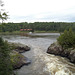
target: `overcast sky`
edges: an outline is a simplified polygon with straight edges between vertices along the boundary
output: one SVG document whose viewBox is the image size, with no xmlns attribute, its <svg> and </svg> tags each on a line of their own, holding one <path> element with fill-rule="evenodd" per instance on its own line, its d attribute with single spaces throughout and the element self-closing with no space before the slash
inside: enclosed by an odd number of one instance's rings
<svg viewBox="0 0 75 75">
<path fill-rule="evenodd" d="M 52 21 L 57 22 L 75 22 L 75 0 L 1 0 L 4 2 L 5 6 L 4 5 L 5 10 L 9 12 L 8 14 L 10 19 L 8 19 L 8 22 L 54 22 Z"/>
</svg>

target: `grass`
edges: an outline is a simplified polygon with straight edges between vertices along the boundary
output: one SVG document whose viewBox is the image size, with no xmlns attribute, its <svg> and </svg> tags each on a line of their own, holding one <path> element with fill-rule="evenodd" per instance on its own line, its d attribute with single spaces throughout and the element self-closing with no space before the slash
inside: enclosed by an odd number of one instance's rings
<svg viewBox="0 0 75 75">
<path fill-rule="evenodd" d="M 20 58 L 24 57 L 24 56 L 20 54 L 15 51 L 12 51 L 10 54 L 12 65 L 16 65 L 20 60 Z"/>
<path fill-rule="evenodd" d="M 60 33 L 57 31 L 34 31 L 37 33 Z"/>
<path fill-rule="evenodd" d="M 30 32 L 28 31 L 16 31 L 10 32 L 6 31 L 8 32 L 0 32 L 1 36 L 2 34 L 5 35 L 15 35 L 26 34 Z M 60 33 L 57 31 L 34 31 L 34 33 Z"/>
<path fill-rule="evenodd" d="M 29 32 L 18 31 L 15 31 L 11 32 L 0 32 L 0 34 L 5 34 L 3 35 L 8 34 L 10 34 L 15 35 L 13 34 L 17 35 L 16 34 L 18 35 L 22 33 L 27 33 Z"/>
</svg>

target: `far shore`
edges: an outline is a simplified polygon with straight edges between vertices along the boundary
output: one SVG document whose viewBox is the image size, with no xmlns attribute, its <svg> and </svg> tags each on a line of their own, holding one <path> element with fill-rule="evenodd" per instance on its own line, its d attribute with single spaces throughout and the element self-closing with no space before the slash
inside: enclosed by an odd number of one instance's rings
<svg viewBox="0 0 75 75">
<path fill-rule="evenodd" d="M 17 35 L 22 34 L 26 34 L 30 33 L 30 31 L 15 31 L 11 32 L 0 32 L 0 36 L 2 34 L 7 35 L 5 34 L 10 35 Z M 61 33 L 57 31 L 33 31 L 35 32 L 31 32 L 33 33 Z"/>
</svg>

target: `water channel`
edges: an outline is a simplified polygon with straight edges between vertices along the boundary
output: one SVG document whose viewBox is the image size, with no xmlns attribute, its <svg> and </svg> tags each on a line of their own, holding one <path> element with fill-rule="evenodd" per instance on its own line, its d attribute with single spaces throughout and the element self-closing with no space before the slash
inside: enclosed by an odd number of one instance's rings
<svg viewBox="0 0 75 75">
<path fill-rule="evenodd" d="M 1 35 L 5 41 L 6 40 L 10 42 L 17 43 L 19 43 L 24 44 L 29 46 L 30 48 L 31 46 L 31 50 L 22 54 L 27 57 L 28 57 L 29 60 L 31 60 L 31 64 L 27 66 L 23 66 L 22 68 L 15 71 L 18 75 L 75 75 L 75 66 L 72 62 L 71 64 L 68 59 L 58 56 L 52 55 L 53 54 L 48 54 L 46 53 L 47 49 L 50 45 L 51 44 L 54 42 L 56 42 L 56 40 L 60 34 L 58 33 L 31 33 L 33 34 L 29 34 L 32 36 L 28 36 L 12 35 Z"/>
</svg>

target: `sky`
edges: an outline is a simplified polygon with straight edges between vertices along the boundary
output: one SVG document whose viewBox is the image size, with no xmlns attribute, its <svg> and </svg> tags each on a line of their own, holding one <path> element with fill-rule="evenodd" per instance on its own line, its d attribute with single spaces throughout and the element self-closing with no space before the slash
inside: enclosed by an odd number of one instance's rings
<svg viewBox="0 0 75 75">
<path fill-rule="evenodd" d="M 3 1 L 5 5 L 4 4 L 4 8 L 8 13 L 10 19 L 7 20 L 7 22 L 75 22 L 75 0 L 1 0 Z"/>
</svg>

